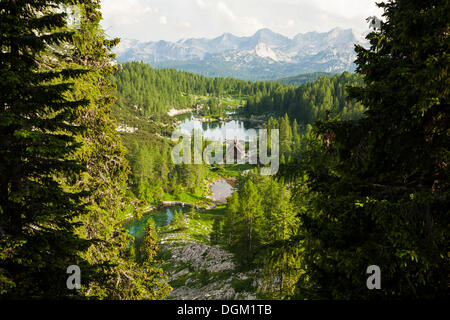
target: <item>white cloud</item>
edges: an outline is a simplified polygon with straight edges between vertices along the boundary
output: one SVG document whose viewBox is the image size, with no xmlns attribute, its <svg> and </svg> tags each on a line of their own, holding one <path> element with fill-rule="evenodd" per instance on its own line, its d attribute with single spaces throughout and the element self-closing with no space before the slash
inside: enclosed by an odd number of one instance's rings
<svg viewBox="0 0 450 320">
<path fill-rule="evenodd" d="M 335 27 L 350 28 L 363 32 L 368 29 L 365 18 L 375 15 L 380 16 L 381 12 L 375 5 L 375 0 L 181 0 L 101 0 L 104 20 L 102 24 L 110 36 L 116 36 L 147 41 L 165 40 L 176 41 L 182 38 L 199 37 L 213 38 L 227 32 L 240 36 L 250 36 L 259 29 L 266 27 L 290 37 L 309 31 L 328 31 Z"/>
<path fill-rule="evenodd" d="M 187 22 L 181 22 L 178 24 L 182 27 L 190 28 L 192 26 L 190 22 L 189 21 Z"/>
<path fill-rule="evenodd" d="M 223 2 L 219 1 L 216 7 L 219 13 L 223 16 L 219 18 L 224 18 L 225 20 L 229 20 L 228 23 L 224 23 L 224 25 L 228 25 L 233 29 L 224 32 L 232 32 L 238 35 L 248 35 L 264 27 L 264 24 L 259 21 L 256 17 L 248 16 L 239 16 L 232 10 Z"/>
<path fill-rule="evenodd" d="M 208 5 L 202 0 L 196 0 L 196 4 L 201 7 L 205 7 Z"/>
<path fill-rule="evenodd" d="M 231 20 L 235 21 L 236 19 L 236 17 L 234 13 L 227 7 L 225 3 L 221 2 L 220 1 L 217 5 L 218 10 L 223 13 L 231 19 Z"/>
<path fill-rule="evenodd" d="M 159 18 L 159 22 L 162 24 L 168 24 L 167 18 L 166 16 L 162 16 Z"/>
</svg>

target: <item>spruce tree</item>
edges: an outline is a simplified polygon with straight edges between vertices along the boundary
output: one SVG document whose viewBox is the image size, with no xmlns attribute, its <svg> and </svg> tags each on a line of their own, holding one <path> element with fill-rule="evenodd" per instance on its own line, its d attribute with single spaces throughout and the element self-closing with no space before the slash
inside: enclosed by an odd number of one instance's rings
<svg viewBox="0 0 450 320">
<path fill-rule="evenodd" d="M 55 0 L 51 1 L 1 1 L 0 6 L 1 31 L 0 36 L 0 77 L 1 81 L 0 100 L 0 188 L 0 293 L 12 298 L 52 298 L 78 295 L 79 291 L 66 288 L 67 266 L 78 265 L 83 271 L 82 277 L 89 277 L 90 269 L 78 253 L 85 251 L 90 244 L 75 233 L 77 225 L 73 220 L 86 212 L 84 198 L 87 194 L 84 189 L 72 191 L 66 186 L 73 186 L 84 169 L 79 162 L 73 159 L 73 155 L 82 144 L 75 137 L 85 129 L 75 123 L 77 108 L 87 105 L 85 99 L 69 99 L 68 94 L 73 88 L 71 81 L 84 73 L 83 69 L 76 66 L 59 67 L 59 61 L 71 58 L 63 52 L 55 52 L 52 47 L 70 46 L 73 33 L 67 28 L 66 13 L 60 13 L 60 6 L 68 5 L 71 1 Z"/>
<path fill-rule="evenodd" d="M 153 259 L 157 247 L 148 246 L 143 264 L 140 259 L 134 260 L 127 257 L 129 244 L 133 239 L 122 226 L 123 211 L 130 200 L 125 195 L 126 185 L 129 168 L 125 156 L 125 150 L 116 131 L 116 124 L 111 115 L 111 106 L 115 100 L 115 89 L 109 79 L 116 68 L 111 48 L 118 43 L 118 39 L 108 40 L 100 26 L 101 14 L 99 0 L 81 2 L 77 7 L 80 16 L 75 18 L 79 23 L 77 31 L 73 38 L 74 45 L 71 62 L 89 70 L 89 73 L 77 79 L 72 94 L 73 99 L 83 98 L 89 101 L 88 105 L 78 109 L 76 123 L 88 129 L 78 137 L 84 144 L 74 155 L 75 159 L 82 162 L 86 166 L 87 170 L 77 183 L 77 187 L 84 186 L 93 191 L 87 199 L 87 213 L 79 218 L 81 226 L 76 231 L 89 241 L 95 241 L 95 245 L 81 255 L 93 266 L 102 266 L 102 272 L 93 277 L 89 278 L 83 291 L 86 296 L 90 297 L 112 299 L 163 299 L 168 293 L 168 288 L 161 270 L 152 266 L 156 263 Z M 143 167 L 140 173 L 140 179 L 145 180 L 151 173 L 149 167 L 151 160 L 147 147 L 142 150 L 144 159 L 138 159 Z M 151 233 L 149 237 L 155 232 L 154 226 L 149 226 Z M 146 195 L 150 193 L 147 186 Z M 154 254 L 149 252 L 155 248 Z"/>
<path fill-rule="evenodd" d="M 218 244 L 221 242 L 222 234 L 222 229 L 221 220 L 219 217 L 215 217 L 214 220 L 212 228 L 212 231 L 210 235 L 210 240 L 212 244 Z"/>
<path fill-rule="evenodd" d="M 449 44 L 448 31 L 450 26 L 448 1 L 397 0 L 379 4 L 384 10 L 384 21 L 379 29 L 369 34 L 370 48 L 357 47 L 357 71 L 364 76 L 365 86 L 350 89 L 350 95 L 368 108 L 365 118 L 354 121 L 322 121 L 317 123 L 316 130 L 324 142 L 322 148 L 322 160 L 314 162 L 309 159 L 309 167 L 305 170 L 309 192 L 308 211 L 301 213 L 302 227 L 307 244 L 304 256 L 306 275 L 298 283 L 298 297 L 308 298 L 355 299 L 395 298 L 440 298 L 448 295 L 449 256 L 448 251 L 449 199 L 449 93 Z M 369 265 L 378 265 L 381 270 L 381 290 L 369 290 L 366 285 L 367 271 Z"/>
</svg>

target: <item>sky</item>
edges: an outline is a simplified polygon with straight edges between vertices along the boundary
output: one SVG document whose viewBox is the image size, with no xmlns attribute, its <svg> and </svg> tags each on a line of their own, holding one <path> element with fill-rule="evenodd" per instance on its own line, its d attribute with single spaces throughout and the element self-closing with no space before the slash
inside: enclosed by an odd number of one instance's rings
<svg viewBox="0 0 450 320">
<path fill-rule="evenodd" d="M 118 37 L 126 39 L 134 39 L 142 41 L 157 41 L 161 40 L 172 41 L 188 38 L 214 38 L 228 32 L 238 36 L 250 36 L 260 29 L 267 28 L 291 38 L 298 34 L 311 31 L 326 32 L 336 27 L 346 29 L 351 28 L 361 33 L 369 30 L 365 18 L 375 15 L 381 18 L 382 11 L 375 4 L 376 0 L 101 0 L 103 18 L 102 25 L 109 37 Z"/>
</svg>

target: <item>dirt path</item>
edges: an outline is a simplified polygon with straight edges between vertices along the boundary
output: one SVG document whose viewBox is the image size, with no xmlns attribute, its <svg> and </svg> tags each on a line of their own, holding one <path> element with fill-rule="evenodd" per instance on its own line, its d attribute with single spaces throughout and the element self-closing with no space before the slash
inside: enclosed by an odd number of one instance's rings
<svg viewBox="0 0 450 320">
<path fill-rule="evenodd" d="M 234 191 L 234 187 L 225 179 L 219 179 L 215 181 L 209 186 L 209 188 L 211 192 L 211 194 L 207 197 L 218 203 L 223 203 L 227 202 L 227 198 L 231 196 Z"/>
</svg>

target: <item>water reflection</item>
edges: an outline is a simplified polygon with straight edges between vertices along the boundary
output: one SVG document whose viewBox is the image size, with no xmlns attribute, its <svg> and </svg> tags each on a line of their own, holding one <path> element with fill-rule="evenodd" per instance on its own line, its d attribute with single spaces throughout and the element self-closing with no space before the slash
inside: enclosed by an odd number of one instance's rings
<svg viewBox="0 0 450 320">
<path fill-rule="evenodd" d="M 248 141 L 258 136 L 258 129 L 254 129 L 254 124 L 250 123 L 252 122 L 237 120 L 223 121 L 203 122 L 195 119 L 191 116 L 190 118 L 187 118 L 180 123 L 177 128 L 183 133 L 188 134 L 192 134 L 193 130 L 201 130 L 203 134 L 203 138 L 210 140 L 217 141 L 221 139 L 223 141 L 228 133 L 227 139 L 237 138 L 244 141 L 248 136 Z"/>
<path fill-rule="evenodd" d="M 180 211 L 187 212 L 189 208 L 178 206 L 173 206 L 159 209 L 157 211 L 153 211 L 143 215 L 140 219 L 133 219 L 128 221 L 124 224 L 124 228 L 127 229 L 129 234 L 133 236 L 137 239 L 141 239 L 144 235 L 144 230 L 148 220 L 153 219 L 156 227 L 166 226 L 172 222 L 175 210 Z"/>
</svg>

